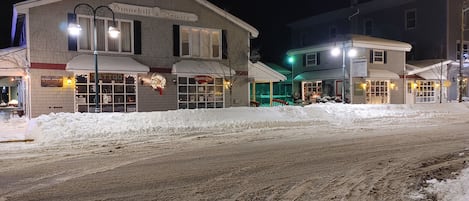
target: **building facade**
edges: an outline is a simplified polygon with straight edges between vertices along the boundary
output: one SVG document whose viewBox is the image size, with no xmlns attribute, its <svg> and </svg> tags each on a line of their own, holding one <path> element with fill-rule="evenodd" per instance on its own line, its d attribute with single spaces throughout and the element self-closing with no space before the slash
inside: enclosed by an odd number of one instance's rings
<svg viewBox="0 0 469 201">
<path fill-rule="evenodd" d="M 173 0 L 153 1 L 141 0 L 133 1 L 127 0 L 121 1 L 105 0 L 101 1 L 81 0 L 34 0 L 15 4 L 16 13 L 24 28 L 16 29 L 16 33 L 24 31 L 27 63 L 23 75 L 18 75 L 28 88 L 23 105 L 29 117 L 33 117 L 54 112 L 95 112 L 97 108 L 103 112 L 143 112 L 182 109 L 215 108 L 242 106 L 249 106 L 249 90 L 248 65 L 251 39 L 258 36 L 258 31 L 248 24 L 205 0 Z M 73 36 L 68 33 L 67 29 L 70 24 L 80 24 L 81 32 L 79 36 Z M 112 38 L 105 32 L 109 26 L 117 27 L 120 33 L 117 39 Z M 100 6 L 106 6 L 111 9 L 97 9 L 94 17 L 92 9 Z M 98 84 L 95 83 L 96 63 L 98 71 Z M 98 55 L 95 62 L 95 48 Z M 96 105 L 96 93 L 99 97 Z"/>
<path fill-rule="evenodd" d="M 405 70 L 405 54 L 411 50 L 411 46 L 407 43 L 360 35 L 351 35 L 344 38 L 344 40 L 331 43 L 327 43 L 291 50 L 287 53 L 290 57 L 294 57 L 296 62 L 293 63 L 295 87 L 294 87 L 295 93 L 300 94 L 302 103 L 316 103 L 322 98 L 328 97 L 329 99 L 341 102 L 359 104 L 401 104 L 406 101 L 405 92 L 405 78 L 401 77 Z"/>
<path fill-rule="evenodd" d="M 441 70 L 439 76 L 433 76 L 439 79 L 427 79 L 414 74 L 408 74 L 407 72 L 414 72 L 415 68 L 406 69 L 406 75 L 411 78 L 415 78 L 415 82 L 426 80 L 432 83 L 443 83 L 448 89 L 443 94 L 447 94 L 448 100 L 456 100 L 458 96 L 460 47 L 461 35 L 461 17 L 462 9 L 466 7 L 461 0 L 435 0 L 431 1 L 419 0 L 372 0 L 357 4 L 352 7 L 340 9 L 303 19 L 289 24 L 292 32 L 292 47 L 298 48 L 320 43 L 338 41 L 346 34 L 358 34 L 406 42 L 412 45 L 412 50 L 406 54 L 406 60 L 413 63 L 427 64 L 427 66 L 418 66 L 428 70 L 432 69 L 433 73 L 437 73 L 433 66 L 445 63 L 444 71 L 448 71 L 444 77 Z M 462 79 L 466 81 L 469 71 L 465 64 L 461 69 L 463 75 Z M 462 96 L 468 96 L 467 81 L 461 86 L 464 88 Z M 432 94 L 441 94 L 439 85 L 434 85 Z M 468 40 L 464 40 L 463 51 L 467 52 Z M 427 87 L 421 92 L 417 86 L 417 94 L 427 93 Z M 464 17 L 464 25 L 468 22 L 467 16 L 465 12 Z M 469 33 L 464 32 L 464 38 L 468 39 Z"/>
</svg>

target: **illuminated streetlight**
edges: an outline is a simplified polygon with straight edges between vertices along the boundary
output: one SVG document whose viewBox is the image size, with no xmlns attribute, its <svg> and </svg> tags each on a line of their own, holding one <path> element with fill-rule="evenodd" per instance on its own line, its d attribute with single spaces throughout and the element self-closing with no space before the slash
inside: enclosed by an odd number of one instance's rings
<svg viewBox="0 0 469 201">
<path fill-rule="evenodd" d="M 293 82 L 294 78 L 294 68 L 295 58 L 293 56 L 289 56 L 287 60 L 288 62 L 291 66 L 291 88 L 292 102 L 294 105 L 294 86 Z"/>
<path fill-rule="evenodd" d="M 331 55 L 335 57 L 340 55 L 341 51 L 340 48 L 336 47 L 331 50 Z"/>
<path fill-rule="evenodd" d="M 346 75 L 345 71 L 346 63 L 345 64 L 346 58 L 346 48 L 345 44 L 342 44 L 342 52 L 339 47 L 334 47 L 331 51 L 331 55 L 335 57 L 340 56 L 338 55 L 342 54 L 342 71 L 343 75 L 342 86 L 341 94 L 342 98 L 342 103 L 345 103 L 345 85 Z M 352 47 L 350 47 L 347 53 L 348 57 L 351 58 L 356 57 L 358 53 L 357 50 Z M 349 79 L 351 79 L 350 76 Z"/>
<path fill-rule="evenodd" d="M 98 65 L 97 36 L 97 28 L 96 26 L 97 22 L 96 15 L 98 10 L 103 8 L 108 10 L 112 13 L 113 25 L 115 26 L 109 26 L 108 33 L 111 38 L 116 38 L 119 36 L 120 32 L 116 27 L 116 23 L 113 10 L 110 7 L 106 6 L 99 6 L 95 8 L 94 8 L 90 5 L 86 3 L 80 3 L 75 6 L 74 11 L 74 15 L 76 15 L 76 11 L 78 7 L 83 6 L 87 7 L 88 8 L 92 11 L 93 15 L 93 29 L 94 35 L 93 40 L 94 38 L 93 49 L 94 53 L 95 77 L 95 102 L 96 106 L 95 109 L 95 113 L 99 113 L 100 112 L 99 101 L 99 86 Z M 80 33 L 82 29 L 80 25 L 75 23 L 72 23 L 68 25 L 68 30 L 70 35 L 75 36 L 79 36 Z"/>
</svg>

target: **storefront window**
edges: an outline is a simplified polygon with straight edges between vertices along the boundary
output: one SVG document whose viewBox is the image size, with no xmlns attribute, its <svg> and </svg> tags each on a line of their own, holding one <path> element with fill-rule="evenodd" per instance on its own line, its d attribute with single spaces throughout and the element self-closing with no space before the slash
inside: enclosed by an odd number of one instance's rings
<svg viewBox="0 0 469 201">
<path fill-rule="evenodd" d="M 418 81 L 416 87 L 417 85 L 416 92 L 416 103 L 434 103 L 436 102 L 435 83 L 434 81 Z"/>
<path fill-rule="evenodd" d="M 189 109 L 212 108 L 224 108 L 224 95 L 223 78 L 213 78 L 209 76 L 197 76 L 193 77 L 178 77 L 178 109 Z"/>
<path fill-rule="evenodd" d="M 367 104 L 385 104 L 389 103 L 389 81 L 385 80 L 367 80 L 366 83 L 366 100 Z"/>
<path fill-rule="evenodd" d="M 137 112 L 137 90 L 136 75 L 121 74 L 115 73 L 99 73 L 99 94 L 100 98 L 99 107 L 102 112 Z M 95 84 L 95 76 L 94 72 L 89 74 L 78 74 L 75 76 L 76 80 L 75 97 L 75 111 L 80 112 L 94 112 L 96 107 L 95 96 L 96 87 Z"/>
<path fill-rule="evenodd" d="M 303 82 L 303 100 L 306 101 L 315 101 L 315 99 L 321 97 L 322 91 L 322 81 L 317 81 L 315 82 Z"/>
</svg>

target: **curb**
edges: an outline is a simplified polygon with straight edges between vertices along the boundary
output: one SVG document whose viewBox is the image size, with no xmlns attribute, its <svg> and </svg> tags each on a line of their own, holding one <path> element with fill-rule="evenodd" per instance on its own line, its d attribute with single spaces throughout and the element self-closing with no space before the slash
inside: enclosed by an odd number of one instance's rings
<svg viewBox="0 0 469 201">
<path fill-rule="evenodd" d="M 24 139 L 20 140 L 14 140 L 0 141 L 0 143 L 10 143 L 21 142 L 25 142 L 25 143 L 29 142 L 33 142 L 35 140 L 33 139 Z"/>
</svg>

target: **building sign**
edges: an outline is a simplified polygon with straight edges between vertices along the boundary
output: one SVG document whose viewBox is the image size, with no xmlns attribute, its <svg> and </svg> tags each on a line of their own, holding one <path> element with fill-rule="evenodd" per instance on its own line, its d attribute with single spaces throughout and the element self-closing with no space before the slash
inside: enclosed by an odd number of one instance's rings
<svg viewBox="0 0 469 201">
<path fill-rule="evenodd" d="M 63 85 L 63 77 L 61 76 L 41 76 L 41 87 L 62 87 Z"/>
<path fill-rule="evenodd" d="M 367 69 L 367 59 L 365 58 L 357 58 L 352 60 L 351 70 L 351 77 L 366 77 L 368 76 Z"/>
<path fill-rule="evenodd" d="M 162 9 L 158 7 L 149 7 L 133 5 L 120 3 L 113 3 L 108 6 L 116 13 L 118 13 L 130 15 L 136 15 L 140 16 L 153 17 L 169 19 L 175 20 L 186 21 L 190 21 L 194 22 L 198 20 L 198 16 L 192 13 L 182 12 Z"/>
</svg>

